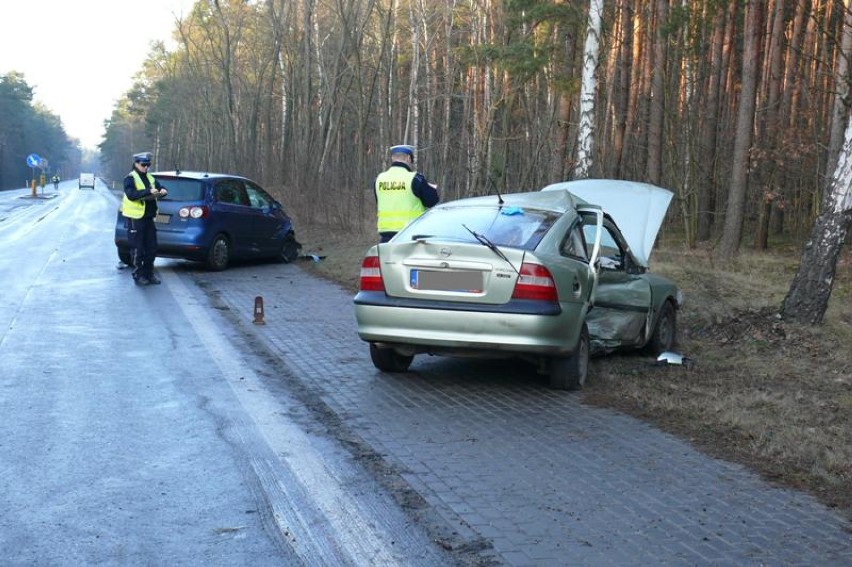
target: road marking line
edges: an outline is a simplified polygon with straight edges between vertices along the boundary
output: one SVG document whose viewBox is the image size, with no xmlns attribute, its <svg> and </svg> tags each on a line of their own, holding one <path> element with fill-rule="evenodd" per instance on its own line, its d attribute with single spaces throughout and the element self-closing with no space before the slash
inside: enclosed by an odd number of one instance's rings
<svg viewBox="0 0 852 567">
<path fill-rule="evenodd" d="M 252 458 L 252 466 L 266 491 L 279 529 L 298 555 L 318 564 L 393 565 L 401 564 L 398 557 L 388 550 L 394 539 L 382 531 L 375 519 L 368 517 L 351 495 L 344 490 L 323 457 L 314 447 L 314 442 L 297 424 L 286 418 L 286 405 L 269 394 L 256 374 L 248 367 L 238 351 L 228 343 L 221 341 L 221 334 L 210 316 L 189 291 L 178 275 L 170 271 L 163 271 L 159 274 L 205 346 L 212 359 L 222 372 L 247 415 L 268 445 L 279 458 L 280 463 L 264 463 L 264 459 Z M 280 477 L 280 466 L 286 467 L 300 486 L 288 486 Z M 276 493 L 283 494 L 287 501 L 272 497 Z"/>
</svg>

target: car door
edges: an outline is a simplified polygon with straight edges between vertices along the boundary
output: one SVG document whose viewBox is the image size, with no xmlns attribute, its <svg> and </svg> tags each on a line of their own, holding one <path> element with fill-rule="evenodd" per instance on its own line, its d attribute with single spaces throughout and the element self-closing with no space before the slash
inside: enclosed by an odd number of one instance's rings
<svg viewBox="0 0 852 567">
<path fill-rule="evenodd" d="M 218 181 L 213 187 L 214 211 L 217 224 L 217 232 L 223 232 L 229 236 L 231 242 L 233 254 L 239 257 L 245 257 L 254 255 L 252 240 L 252 217 L 248 212 L 248 201 L 243 183 L 240 179 L 227 178 Z"/>
<path fill-rule="evenodd" d="M 610 350 L 624 346 L 632 346 L 641 344 L 651 310 L 651 289 L 644 270 L 632 256 L 622 236 L 610 218 L 605 217 L 602 227 L 598 229 L 591 218 L 584 216 L 584 236 L 587 243 L 594 242 L 600 229 L 600 255 L 597 262 L 598 274 L 594 304 L 587 318 L 587 322 L 594 346 L 599 349 Z"/>
<path fill-rule="evenodd" d="M 594 300 L 594 296 L 596 285 L 596 277 L 590 255 L 591 245 L 587 248 L 583 233 L 583 223 L 578 219 L 569 228 L 562 238 L 559 250 L 559 257 L 549 260 L 548 266 L 555 277 L 560 301 L 563 311 L 570 313 L 578 326 L 578 333 L 584 321 L 588 322 L 588 315 L 589 307 Z"/>
<path fill-rule="evenodd" d="M 275 199 L 259 186 L 253 182 L 245 180 L 244 184 L 249 205 L 247 213 L 251 216 L 252 240 L 259 254 L 266 255 L 276 255 L 281 248 L 286 217 L 279 203 Z"/>
</svg>

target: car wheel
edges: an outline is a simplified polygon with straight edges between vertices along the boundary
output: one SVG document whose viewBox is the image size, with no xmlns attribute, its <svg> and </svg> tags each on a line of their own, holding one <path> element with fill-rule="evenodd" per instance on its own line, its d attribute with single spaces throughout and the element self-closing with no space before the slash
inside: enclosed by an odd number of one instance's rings
<svg viewBox="0 0 852 567">
<path fill-rule="evenodd" d="M 408 356 L 400 355 L 394 348 L 380 347 L 372 343 L 370 345 L 370 353 L 371 359 L 375 367 L 384 372 L 403 372 L 407 371 L 413 359 L 413 355 Z"/>
<path fill-rule="evenodd" d="M 578 342 L 573 354 L 569 357 L 557 357 L 550 360 L 550 387 L 559 390 L 580 390 L 585 383 L 588 373 L 590 353 L 590 340 L 587 327 L 584 322 Z"/>
<path fill-rule="evenodd" d="M 300 253 L 302 246 L 296 239 L 294 233 L 291 231 L 285 236 L 279 256 L 279 261 L 285 263 L 290 263 L 297 259 Z"/>
<path fill-rule="evenodd" d="M 213 271 L 222 271 L 227 267 L 230 257 L 230 244 L 228 240 L 225 236 L 220 234 L 216 236 L 209 249 L 206 262 L 209 269 Z"/>
<path fill-rule="evenodd" d="M 666 301 L 661 308 L 655 327 L 650 339 L 647 344 L 647 350 L 652 354 L 656 355 L 670 350 L 675 346 L 676 340 L 676 313 L 671 301 Z"/>
<path fill-rule="evenodd" d="M 122 248 L 117 249 L 119 260 L 128 266 L 132 266 L 132 260 L 130 251 Z"/>
</svg>

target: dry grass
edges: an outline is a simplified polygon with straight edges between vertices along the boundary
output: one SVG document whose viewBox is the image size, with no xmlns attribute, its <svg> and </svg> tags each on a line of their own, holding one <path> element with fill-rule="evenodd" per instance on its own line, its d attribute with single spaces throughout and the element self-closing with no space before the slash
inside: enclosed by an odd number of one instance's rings
<svg viewBox="0 0 852 567">
<path fill-rule="evenodd" d="M 686 304 L 679 314 L 679 351 L 696 362 L 694 366 L 655 366 L 649 358 L 630 353 L 595 359 L 583 399 L 588 403 L 610 407 L 635 415 L 687 440 L 709 454 L 747 465 L 773 482 L 810 491 L 822 501 L 852 519 L 852 294 L 852 253 L 846 249 L 839 264 L 833 294 L 823 326 L 812 328 L 783 323 L 776 315 L 799 262 L 798 252 L 790 250 L 760 254 L 745 251 L 732 265 L 718 265 L 707 250 L 688 250 L 664 240 L 652 259 L 652 269 L 677 281 L 686 295 Z M 321 262 L 305 264 L 308 268 L 353 292 L 357 289 L 360 264 L 364 251 L 375 242 L 375 234 L 332 233 L 297 222 L 304 252 L 325 256 Z"/>
</svg>

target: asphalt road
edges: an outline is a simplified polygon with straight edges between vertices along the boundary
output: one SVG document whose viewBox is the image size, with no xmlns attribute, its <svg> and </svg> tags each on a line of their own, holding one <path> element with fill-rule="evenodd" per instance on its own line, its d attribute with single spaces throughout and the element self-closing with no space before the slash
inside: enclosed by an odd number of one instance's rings
<svg viewBox="0 0 852 567">
<path fill-rule="evenodd" d="M 111 239 L 116 201 L 104 187 L 80 192 L 74 187 L 54 199 L 26 200 L 0 193 L 0 277 L 5 289 L 0 318 L 0 494 L 0 556 L 3 564 L 238 565 L 714 565 L 852 565 L 852 525 L 805 494 L 772 486 L 741 466 L 706 457 L 684 442 L 629 417 L 583 404 L 582 393 L 552 391 L 528 364 L 417 357 L 409 374 L 384 374 L 372 367 L 366 347 L 356 336 L 350 293 L 305 272 L 298 264 L 243 264 L 215 274 L 189 262 L 158 260 L 162 286 L 137 288 L 118 265 Z M 263 298 L 264 325 L 254 324 L 256 297 Z"/>
<path fill-rule="evenodd" d="M 3 284 L 0 318 L 0 561 L 4 565 L 441 565 L 450 558 L 411 522 L 388 493 L 325 436 L 316 436 L 290 416 L 300 410 L 282 389 L 271 393 L 259 378 L 270 363 L 243 351 L 241 337 L 212 319 L 206 296 L 192 282 L 193 275 L 163 268 L 164 286 L 135 287 L 126 270 L 119 270 L 112 237 L 117 200 L 101 182 L 93 192 L 67 182 L 32 197 L 21 191 L 0 193 L 0 280 Z"/>
</svg>

